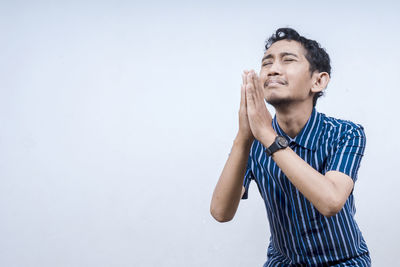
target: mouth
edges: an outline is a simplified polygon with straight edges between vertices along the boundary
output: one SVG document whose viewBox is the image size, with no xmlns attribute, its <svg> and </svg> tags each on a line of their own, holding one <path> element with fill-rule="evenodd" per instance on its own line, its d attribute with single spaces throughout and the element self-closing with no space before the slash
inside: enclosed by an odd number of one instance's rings
<svg viewBox="0 0 400 267">
<path fill-rule="evenodd" d="M 286 85 L 287 83 L 285 81 L 277 79 L 269 79 L 271 80 L 267 80 L 264 84 L 264 87 L 270 87 L 277 86 Z"/>
</svg>

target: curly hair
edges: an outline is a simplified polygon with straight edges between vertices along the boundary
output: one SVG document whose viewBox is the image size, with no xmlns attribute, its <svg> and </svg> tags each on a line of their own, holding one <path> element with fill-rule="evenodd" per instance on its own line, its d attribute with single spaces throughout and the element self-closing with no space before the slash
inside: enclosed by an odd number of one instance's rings
<svg viewBox="0 0 400 267">
<path fill-rule="evenodd" d="M 311 66 L 309 70 L 311 75 L 316 71 L 322 72 L 326 72 L 331 76 L 331 71 L 330 58 L 325 49 L 321 47 L 319 43 L 313 40 L 308 39 L 302 36 L 295 30 L 291 28 L 278 28 L 275 33 L 270 36 L 265 45 L 265 51 L 274 43 L 281 40 L 293 40 L 298 42 L 305 48 L 306 52 L 305 56 Z M 318 98 L 323 95 L 323 92 L 319 92 L 314 95 L 313 102 L 313 106 L 315 107 Z"/>
</svg>

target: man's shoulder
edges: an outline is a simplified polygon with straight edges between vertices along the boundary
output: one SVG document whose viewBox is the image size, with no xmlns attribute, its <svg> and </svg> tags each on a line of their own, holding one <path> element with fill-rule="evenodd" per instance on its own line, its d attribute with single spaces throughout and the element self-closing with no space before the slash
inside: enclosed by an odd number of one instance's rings
<svg viewBox="0 0 400 267">
<path fill-rule="evenodd" d="M 364 135 L 364 128 L 361 124 L 348 120 L 325 115 L 324 113 L 320 113 L 324 130 L 327 132 L 335 133 L 337 135 L 349 134 L 353 133 L 361 135 Z"/>
</svg>

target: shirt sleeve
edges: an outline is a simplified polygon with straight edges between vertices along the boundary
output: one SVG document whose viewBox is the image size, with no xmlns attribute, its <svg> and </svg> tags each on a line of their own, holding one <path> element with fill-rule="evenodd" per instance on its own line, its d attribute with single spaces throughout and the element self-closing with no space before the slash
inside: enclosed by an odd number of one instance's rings
<svg viewBox="0 0 400 267">
<path fill-rule="evenodd" d="M 253 178 L 254 181 L 254 176 L 252 170 L 251 171 L 252 159 L 250 155 L 249 155 L 244 178 L 243 185 L 245 188 L 245 192 L 241 199 L 248 199 L 248 191 L 250 183 Z"/>
<path fill-rule="evenodd" d="M 364 154 L 366 143 L 366 137 L 364 132 L 364 128 L 359 124 L 354 127 L 343 134 L 340 139 L 336 146 L 333 150 L 333 154 L 328 162 L 327 172 L 330 171 L 338 171 L 343 173 L 347 175 L 352 178 L 354 182 L 357 180 L 357 175 L 361 160 Z"/>
</svg>

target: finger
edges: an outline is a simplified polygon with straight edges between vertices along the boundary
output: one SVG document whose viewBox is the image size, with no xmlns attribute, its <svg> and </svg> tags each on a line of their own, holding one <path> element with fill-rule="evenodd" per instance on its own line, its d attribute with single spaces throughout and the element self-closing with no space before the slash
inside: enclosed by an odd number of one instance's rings
<svg viewBox="0 0 400 267">
<path fill-rule="evenodd" d="M 255 94 L 256 92 L 257 97 L 262 99 L 264 98 L 262 89 L 259 82 L 259 78 L 257 74 L 255 72 L 253 76 L 253 81 L 255 89 Z"/>
<path fill-rule="evenodd" d="M 247 75 L 246 83 L 246 88 L 247 88 L 249 92 L 254 94 L 256 93 L 255 88 L 256 90 L 253 77 L 255 75 L 251 72 L 250 71 Z"/>
<path fill-rule="evenodd" d="M 248 72 L 246 76 L 246 84 L 249 85 L 253 85 L 252 73 L 250 72 Z"/>
<path fill-rule="evenodd" d="M 254 105 L 254 87 L 251 75 L 251 73 L 249 73 L 246 78 L 247 78 L 247 83 L 245 88 L 246 90 L 246 96 L 247 106 L 249 107 L 253 107 Z"/>
<path fill-rule="evenodd" d="M 263 93 L 261 92 L 260 91 L 259 81 L 258 76 L 253 69 L 252 71 L 251 69 L 252 84 L 253 82 L 254 90 L 254 94 L 256 98 L 263 98 Z"/>
<path fill-rule="evenodd" d="M 246 70 L 244 70 L 242 76 L 242 81 L 244 85 L 245 85 L 247 81 L 246 77 L 248 73 L 248 71 Z"/>
<path fill-rule="evenodd" d="M 254 100 L 253 92 L 249 89 L 249 86 L 246 86 L 245 89 L 246 106 L 247 109 L 253 109 L 255 105 Z"/>
<path fill-rule="evenodd" d="M 241 109 L 245 109 L 246 107 L 246 98 L 245 89 L 245 85 L 241 85 L 241 96 L 240 107 Z"/>
<path fill-rule="evenodd" d="M 241 94 L 241 98 L 240 107 L 245 109 L 247 108 L 246 97 L 246 93 L 247 75 L 248 71 L 246 70 L 244 70 L 242 76 Z"/>
</svg>

